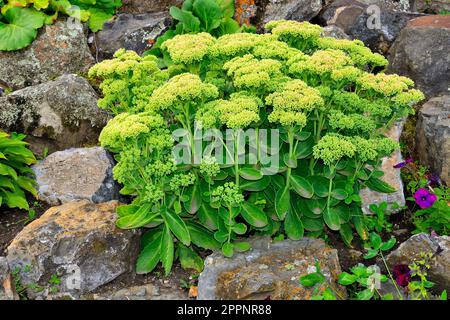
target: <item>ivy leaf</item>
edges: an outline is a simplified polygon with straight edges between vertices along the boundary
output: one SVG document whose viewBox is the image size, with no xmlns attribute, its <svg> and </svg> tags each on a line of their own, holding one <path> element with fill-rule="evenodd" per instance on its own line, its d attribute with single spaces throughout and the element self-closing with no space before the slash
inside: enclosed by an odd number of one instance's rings
<svg viewBox="0 0 450 320">
<path fill-rule="evenodd" d="M 37 30 L 43 26 L 45 21 L 45 14 L 30 8 L 16 8 L 18 7 L 9 9 L 4 15 L 4 19 L 9 23 L 4 23 L 0 22 L 0 50 L 7 51 L 11 51 L 24 48 L 31 44 L 37 35 Z"/>
</svg>

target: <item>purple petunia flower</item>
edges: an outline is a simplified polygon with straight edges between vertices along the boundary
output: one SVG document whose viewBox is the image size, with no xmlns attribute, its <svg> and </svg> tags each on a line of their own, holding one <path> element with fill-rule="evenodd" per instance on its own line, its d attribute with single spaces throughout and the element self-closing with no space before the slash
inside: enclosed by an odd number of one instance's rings
<svg viewBox="0 0 450 320">
<path fill-rule="evenodd" d="M 428 185 L 433 186 L 438 186 L 442 185 L 442 182 L 438 174 L 436 173 L 432 173 L 434 174 L 429 175 L 428 180 Z"/>
<path fill-rule="evenodd" d="M 398 163 L 396 165 L 392 166 L 397 169 L 405 167 L 407 164 L 412 162 L 414 160 L 411 158 L 408 159 L 402 162 Z"/>
<path fill-rule="evenodd" d="M 406 287 L 409 283 L 411 279 L 411 271 L 408 265 L 404 264 L 398 264 L 400 265 L 395 265 L 393 269 L 393 276 L 396 282 L 399 286 Z"/>
<path fill-rule="evenodd" d="M 432 206 L 437 199 L 437 195 L 430 193 L 427 189 L 423 188 L 419 188 L 414 194 L 413 196 L 416 200 L 417 205 L 418 204 L 421 209 L 425 209 Z"/>
</svg>

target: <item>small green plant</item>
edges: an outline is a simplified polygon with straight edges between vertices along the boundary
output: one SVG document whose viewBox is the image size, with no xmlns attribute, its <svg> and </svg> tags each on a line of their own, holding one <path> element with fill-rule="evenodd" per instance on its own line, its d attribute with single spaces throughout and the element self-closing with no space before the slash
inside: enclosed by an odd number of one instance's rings
<svg viewBox="0 0 450 320">
<path fill-rule="evenodd" d="M 315 267 L 315 271 L 301 277 L 300 276 L 299 282 L 302 286 L 309 287 L 313 287 L 313 291 L 312 293 L 311 300 L 337 300 L 337 297 L 339 297 L 341 301 L 345 299 L 336 292 L 336 291 L 332 289 L 327 279 L 321 270 L 320 266 L 318 262 L 316 262 Z"/>
<path fill-rule="evenodd" d="M 358 264 L 350 269 L 350 273 L 342 272 L 339 276 L 338 283 L 349 288 L 352 294 L 351 297 L 357 300 L 370 300 L 374 298 L 384 300 L 393 300 L 393 294 L 382 294 L 377 287 L 380 283 L 388 281 L 388 277 L 380 273 L 379 267 L 375 265 L 371 266 L 365 266 L 362 264 Z"/>
<path fill-rule="evenodd" d="M 31 178 L 33 172 L 30 166 L 36 162 L 34 155 L 27 147 L 27 143 L 23 141 L 26 135 L 14 133 L 10 135 L 0 131 L 0 206 L 5 205 L 11 208 L 17 208 L 29 210 L 29 205 L 27 201 L 25 192 L 28 192 L 35 196 L 38 194 L 35 188 L 35 181 Z"/>
<path fill-rule="evenodd" d="M 389 211 L 387 202 L 383 202 L 378 205 L 376 204 L 370 204 L 369 208 L 373 215 L 365 215 L 364 218 L 366 226 L 369 231 L 375 231 L 379 233 L 383 231 L 390 232 L 392 231 L 392 223 L 390 223 L 388 219 L 391 214 L 390 209 Z"/>
<path fill-rule="evenodd" d="M 112 18 L 115 12 L 122 4 L 121 0 L 16 0 L 0 0 L 0 51 L 12 51 L 21 49 L 27 47 L 36 38 L 38 29 L 46 25 L 52 24 L 62 14 L 76 18 L 84 22 L 88 22 L 89 27 L 92 31 L 96 32 L 102 29 L 104 22 Z"/>
</svg>

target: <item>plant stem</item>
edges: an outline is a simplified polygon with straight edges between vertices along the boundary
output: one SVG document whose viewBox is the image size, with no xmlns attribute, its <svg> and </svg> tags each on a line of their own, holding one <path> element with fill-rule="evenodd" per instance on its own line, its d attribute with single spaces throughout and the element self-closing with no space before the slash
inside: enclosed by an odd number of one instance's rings
<svg viewBox="0 0 450 320">
<path fill-rule="evenodd" d="M 380 251 L 379 254 L 385 266 L 390 278 L 394 285 L 398 294 L 399 294 L 399 299 L 402 300 L 403 300 L 403 296 L 397 285 L 397 284 L 391 273 L 389 268 L 387 264 L 383 254 L 380 249 Z"/>
<path fill-rule="evenodd" d="M 235 177 L 235 183 L 238 188 L 240 183 L 239 172 L 239 132 L 238 134 L 235 130 L 234 136 L 235 135 L 234 161 Z"/>
</svg>

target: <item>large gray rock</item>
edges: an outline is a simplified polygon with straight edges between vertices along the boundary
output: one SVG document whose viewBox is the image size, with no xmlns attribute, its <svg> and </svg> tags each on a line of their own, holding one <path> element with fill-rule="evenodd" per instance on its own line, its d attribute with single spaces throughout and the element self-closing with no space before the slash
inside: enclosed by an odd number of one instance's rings
<svg viewBox="0 0 450 320">
<path fill-rule="evenodd" d="M 431 236 L 425 233 L 421 233 L 413 236 L 403 243 L 386 257 L 387 264 L 392 269 L 395 265 L 402 264 L 408 265 L 418 259 L 421 259 L 420 254 L 432 253 L 434 255 L 430 263 L 429 275 L 428 279 L 436 284 L 433 288 L 437 294 L 445 290 L 450 291 L 450 236 Z"/>
<path fill-rule="evenodd" d="M 275 20 L 280 20 L 284 19 L 289 20 L 304 21 L 308 21 L 315 17 L 319 13 L 322 8 L 322 0 L 270 0 L 266 6 L 263 18 L 263 25 L 270 21 Z"/>
<path fill-rule="evenodd" d="M 6 258 L 4 257 L 0 257 L 0 301 L 3 300 L 18 300 L 19 298 L 15 290 L 15 285 L 9 266 Z"/>
<path fill-rule="evenodd" d="M 167 30 L 171 23 L 171 19 L 168 13 L 163 12 L 158 13 L 128 14 L 120 14 L 116 16 L 114 20 L 105 23 L 104 28 L 96 34 L 96 39 L 94 43 L 100 59 L 104 59 L 111 58 L 116 51 L 121 48 L 134 51 L 140 54 L 149 49 L 150 49 L 155 39 Z"/>
<path fill-rule="evenodd" d="M 427 96 L 432 97 L 448 94 L 450 86 L 450 55 L 445 53 L 450 52 L 450 15 L 434 15 L 411 20 L 408 24 L 401 32 L 394 44 L 391 46 L 388 71 L 394 73 L 406 76 L 414 80 L 419 89 L 423 91 Z"/>
<path fill-rule="evenodd" d="M 38 195 L 40 199 L 52 205 L 57 205 L 72 201 L 85 199 L 95 203 L 105 202 L 119 199 L 119 188 L 113 177 L 112 170 L 114 166 L 114 162 L 112 158 L 104 148 L 98 147 L 90 148 L 77 148 L 56 152 L 48 156 L 44 160 L 33 166 L 38 186 Z"/>
<path fill-rule="evenodd" d="M 378 205 L 383 202 L 387 203 L 390 208 L 393 204 L 397 204 L 400 206 L 405 206 L 405 198 L 403 190 L 403 183 L 401 177 L 401 173 L 399 169 L 394 168 L 394 165 L 404 161 L 400 150 L 397 150 L 389 157 L 382 158 L 381 170 L 385 173 L 380 179 L 392 186 L 396 191 L 392 193 L 382 193 L 374 191 L 368 188 L 365 188 L 360 191 L 361 203 L 362 210 L 366 214 L 372 214 L 368 207 L 372 204 L 376 204 Z M 385 135 L 398 142 L 399 142 L 405 120 L 395 123 L 392 127 Z"/>
<path fill-rule="evenodd" d="M 83 299 L 90 300 L 186 300 L 188 297 L 187 293 L 181 290 L 163 288 L 157 285 L 153 284 L 144 284 L 146 285 L 141 285 L 123 288 L 118 290 L 113 290 L 97 294 L 96 293 L 87 295 L 83 297 Z"/>
<path fill-rule="evenodd" d="M 26 133 L 32 145 L 33 151 L 38 152 L 45 147 L 52 151 L 65 149 L 90 144 L 96 144 L 100 131 L 106 124 L 109 118 L 108 114 L 97 107 L 97 94 L 86 79 L 72 74 L 66 74 L 53 81 L 19 90 L 0 98 L 0 129 Z"/>
<path fill-rule="evenodd" d="M 376 1 L 362 0 L 358 1 L 348 0 L 337 0 L 325 9 L 321 15 L 321 20 L 328 25 L 335 25 L 340 28 L 353 39 L 358 39 L 362 41 L 373 50 L 386 54 L 390 47 L 409 20 L 422 16 L 421 14 L 401 11 L 396 8 L 385 1 Z M 375 19 L 370 17 L 378 17 Z M 377 7 L 370 7 L 374 5 Z"/>
<path fill-rule="evenodd" d="M 286 240 L 279 242 L 272 242 L 270 237 L 257 237 L 250 240 L 252 248 L 249 252 L 235 254 L 232 258 L 226 258 L 220 252 L 216 252 L 206 258 L 205 267 L 199 278 L 198 287 L 198 299 L 200 300 L 263 299 L 269 297 L 273 300 L 310 299 L 313 289 L 305 287 L 299 284 L 299 277 L 315 271 L 316 260 L 320 265 L 323 273 L 332 286 L 343 298 L 347 295 L 345 289 L 335 283 L 341 271 L 337 251 L 328 247 L 322 239 L 303 238 L 299 241 Z"/>
<path fill-rule="evenodd" d="M 418 114 L 418 119 L 416 129 L 416 146 L 418 155 L 421 163 L 430 167 L 434 172 L 438 174 L 447 185 L 450 185 L 450 95 L 430 99 L 430 100 L 423 105 Z"/>
<path fill-rule="evenodd" d="M 0 83 L 15 90 L 28 86 L 39 84 L 55 78 L 65 73 L 86 73 L 95 62 L 90 52 L 87 42 L 86 31 L 81 24 L 72 21 L 60 20 L 52 25 L 46 26 L 40 30 L 37 39 L 28 47 L 19 51 L 9 52 L 0 52 Z"/>
<path fill-rule="evenodd" d="M 123 5 L 119 10 L 120 12 L 131 13 L 159 12 L 163 11 L 167 11 L 172 6 L 180 6 L 183 2 L 183 0 L 122 0 Z"/>
<path fill-rule="evenodd" d="M 450 1 L 448 0 L 431 0 L 433 1 L 427 0 L 409 0 L 411 10 L 417 11 L 420 12 L 427 12 L 438 13 L 441 11 L 450 11 Z"/>
<path fill-rule="evenodd" d="M 13 269 L 19 268 L 22 285 L 28 286 L 27 292 L 30 299 L 50 299 L 54 296 L 59 297 L 77 298 L 111 281 L 125 272 L 132 271 L 139 248 L 139 232 L 135 230 L 121 230 L 115 227 L 117 201 L 100 204 L 92 204 L 88 200 L 71 202 L 61 206 L 51 208 L 38 219 L 26 226 L 15 238 L 7 250 L 7 257 L 9 265 Z M 59 284 L 49 280 L 53 277 L 60 280 Z M 33 290 L 37 285 L 42 290 Z"/>
</svg>

